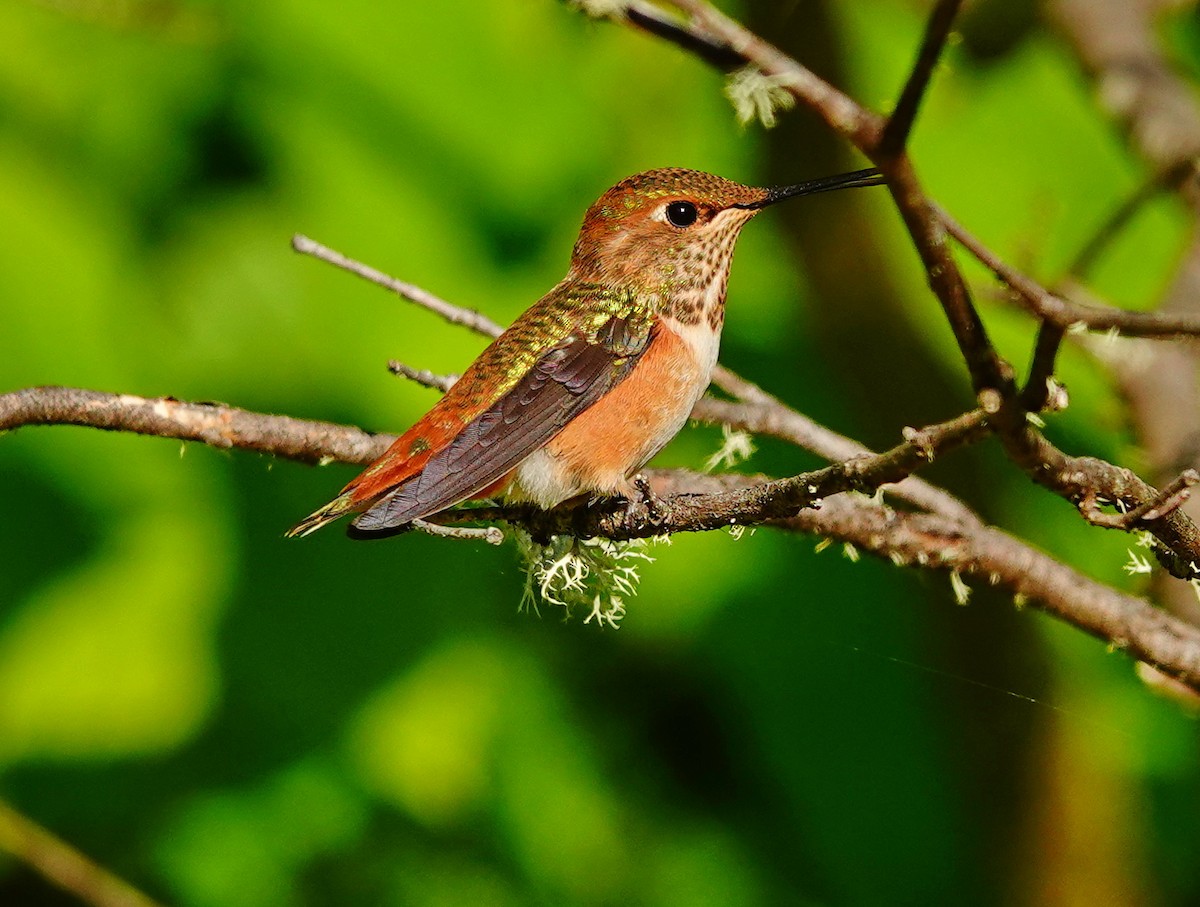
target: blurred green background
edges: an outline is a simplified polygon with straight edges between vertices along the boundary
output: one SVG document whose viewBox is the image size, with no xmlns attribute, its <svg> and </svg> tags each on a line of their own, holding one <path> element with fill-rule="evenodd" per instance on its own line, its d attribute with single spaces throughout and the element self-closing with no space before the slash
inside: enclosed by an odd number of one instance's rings
<svg viewBox="0 0 1200 907">
<path fill-rule="evenodd" d="M 619 631 L 517 612 L 524 579 L 512 549 L 415 537 L 357 545 L 334 529 L 297 543 L 281 535 L 355 473 L 70 427 L 25 429 L 0 439 L 0 794 L 156 898 L 193 907 L 372 904 L 1192 904 L 1200 901 L 1200 772 L 1195 721 L 1142 688 L 1125 657 L 983 588 L 957 608 L 947 578 L 814 551 L 815 540 L 772 533 L 683 537 L 660 547 Z M 399 431 L 435 401 L 432 392 L 386 375 L 389 357 L 441 372 L 460 371 L 484 341 L 288 248 L 297 231 L 505 322 L 561 277 L 584 208 L 615 180 L 651 166 L 692 166 L 753 183 L 793 181 L 863 164 L 798 110 L 773 132 L 737 127 L 717 74 L 678 50 L 551 2 L 446 3 L 3 0 L 0 4 L 0 390 L 49 383 L 202 400 Z M 946 328 L 883 192 L 817 197 L 760 218 L 743 236 L 734 270 L 723 361 L 831 426 L 878 446 L 969 405 L 969 391 Z M 1095 226 L 1145 175 L 1101 114 L 1069 51 L 1036 21 L 1030 2 L 977 3 L 936 82 L 915 134 L 916 162 L 937 197 L 1008 259 L 1051 281 Z M 725 6 L 875 108 L 888 109 L 918 43 L 927 4 L 897 0 L 763 3 Z M 1084 528 L 1071 507 L 1038 491 L 987 445 L 932 472 L 998 522 L 1100 579 L 1128 589 L 1126 538 Z M 1124 305 L 1152 305 L 1176 265 L 1188 222 L 1171 200 L 1142 213 L 1098 271 L 1096 289 Z M 1051 429 L 1071 450 L 1139 462 L 1106 377 L 1068 352 L 1073 407 Z M 0 859 L 0 904 L 71 904 L 24 866 Z M 1006 353 L 1023 366 L 1033 335 L 1027 319 L 986 301 L 986 315 Z M 698 467 L 720 442 L 718 430 L 689 428 L 658 461 Z M 804 454 L 767 442 L 745 468 L 783 475 L 812 464 Z M 1196 68 L 1199 29 L 1188 11 L 1165 24 L 1181 65 Z"/>
</svg>

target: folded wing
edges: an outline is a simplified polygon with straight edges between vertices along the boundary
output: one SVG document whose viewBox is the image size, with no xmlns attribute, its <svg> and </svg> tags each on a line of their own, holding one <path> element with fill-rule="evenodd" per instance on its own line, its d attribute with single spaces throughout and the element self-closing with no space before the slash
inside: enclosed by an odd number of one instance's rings
<svg viewBox="0 0 1200 907">
<path fill-rule="evenodd" d="M 430 457 L 419 473 L 374 504 L 354 519 L 352 533 L 361 537 L 391 532 L 421 518 L 453 506 L 498 482 L 532 453 L 552 439 L 569 421 L 593 404 L 626 376 L 650 342 L 652 331 L 620 318 L 611 318 L 594 336 L 570 339 L 546 352 L 509 392 L 471 421 L 450 443 Z"/>
</svg>

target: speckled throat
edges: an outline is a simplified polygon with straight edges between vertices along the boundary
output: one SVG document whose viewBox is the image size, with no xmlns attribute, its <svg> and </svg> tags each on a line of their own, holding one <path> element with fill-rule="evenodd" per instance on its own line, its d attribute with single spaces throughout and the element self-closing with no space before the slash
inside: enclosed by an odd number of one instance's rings
<svg viewBox="0 0 1200 907">
<path fill-rule="evenodd" d="M 735 245 L 739 232 L 747 217 L 731 217 L 726 228 L 715 232 L 703 241 L 694 241 L 681 249 L 675 260 L 675 273 L 664 289 L 662 315 L 672 318 L 685 325 L 693 325 L 706 321 L 713 330 L 720 330 L 723 324 L 727 284 Z"/>
</svg>

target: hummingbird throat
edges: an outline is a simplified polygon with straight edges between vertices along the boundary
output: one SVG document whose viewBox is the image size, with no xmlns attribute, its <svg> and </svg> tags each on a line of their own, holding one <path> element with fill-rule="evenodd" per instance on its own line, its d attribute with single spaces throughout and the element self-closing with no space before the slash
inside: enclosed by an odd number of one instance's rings
<svg viewBox="0 0 1200 907">
<path fill-rule="evenodd" d="M 665 269 L 661 311 L 662 316 L 685 326 L 707 325 L 712 331 L 720 331 L 724 320 L 726 291 L 735 244 L 742 226 L 754 215 L 753 211 L 728 210 L 720 215 L 724 223 L 704 237 L 677 248 L 669 267 Z"/>
</svg>

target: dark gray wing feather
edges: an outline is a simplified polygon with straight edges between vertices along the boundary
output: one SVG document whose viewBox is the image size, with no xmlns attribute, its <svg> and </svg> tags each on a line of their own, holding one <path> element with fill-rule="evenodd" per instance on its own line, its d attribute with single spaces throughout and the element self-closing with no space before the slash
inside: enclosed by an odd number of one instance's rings
<svg viewBox="0 0 1200 907">
<path fill-rule="evenodd" d="M 455 505 L 502 478 L 534 451 L 552 439 L 570 421 L 623 379 L 649 344 L 650 334 L 637 335 L 622 318 L 609 320 L 594 339 L 576 338 L 547 352 L 508 394 L 470 423 L 446 448 L 431 458 L 419 475 L 358 516 L 352 523 L 351 534 L 363 536 L 391 533 L 418 519 Z"/>
</svg>

